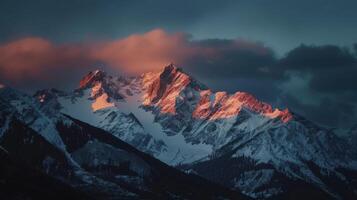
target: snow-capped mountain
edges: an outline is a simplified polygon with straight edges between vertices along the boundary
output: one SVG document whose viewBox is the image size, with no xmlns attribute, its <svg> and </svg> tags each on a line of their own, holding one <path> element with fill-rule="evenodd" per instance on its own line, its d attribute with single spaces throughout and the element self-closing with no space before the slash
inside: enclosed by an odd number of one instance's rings
<svg viewBox="0 0 357 200">
<path fill-rule="evenodd" d="M 211 154 L 215 150 L 233 139 L 235 134 L 228 133 L 232 127 L 237 116 L 245 110 L 249 110 L 252 114 L 251 122 L 246 123 L 246 129 L 252 129 L 267 120 L 278 118 L 283 121 L 289 120 L 291 116 L 288 110 L 281 111 L 277 109 L 273 110 L 269 105 L 258 101 L 252 95 L 241 92 L 231 95 L 224 92 L 214 93 L 173 65 L 168 65 L 163 71 L 155 73 L 146 73 L 139 77 L 130 78 L 109 76 L 104 72 L 97 70 L 89 73 L 80 81 L 79 88 L 70 93 L 63 92 L 52 89 L 40 91 L 35 95 L 42 104 L 42 109 L 48 112 L 62 112 L 110 132 L 114 135 L 169 164 L 174 165 L 193 162 Z"/>
<path fill-rule="evenodd" d="M 183 173 L 138 150 L 109 133 L 105 131 L 58 112 L 54 112 L 57 105 L 52 105 L 54 109 L 45 109 L 37 99 L 7 87 L 2 87 L 0 91 L 0 144 L 1 150 L 7 153 L 9 157 L 22 165 L 39 170 L 48 175 L 56 178 L 80 191 L 84 192 L 95 199 L 196 199 L 204 194 L 204 198 L 211 199 L 223 198 L 246 199 L 245 196 L 210 182 L 200 177 Z M 21 177 L 15 177 L 17 181 Z M 35 184 L 41 183 L 41 179 Z M 0 188 L 0 195 L 3 193 Z M 5 177 L 1 176 L 1 180 Z"/>
<path fill-rule="evenodd" d="M 214 92 L 178 68 L 170 64 L 161 71 L 146 73 L 140 76 L 131 78 L 121 77 L 113 77 L 99 70 L 88 73 L 80 82 L 79 87 L 72 92 L 64 92 L 53 89 L 48 89 L 37 92 L 35 96 L 39 100 L 41 110 L 46 113 L 61 112 L 107 131 L 141 150 L 150 154 L 166 163 L 200 175 L 233 188 L 240 190 L 253 197 L 260 198 L 275 197 L 290 191 L 297 185 L 316 189 L 317 193 L 323 193 L 332 198 L 343 198 L 356 197 L 357 189 L 352 183 L 357 180 L 356 174 L 357 166 L 356 162 L 347 151 L 345 141 L 340 139 L 332 132 L 319 126 L 288 110 L 273 109 L 269 104 L 260 101 L 252 95 L 245 92 L 238 92 L 231 94 L 224 92 Z"/>
</svg>

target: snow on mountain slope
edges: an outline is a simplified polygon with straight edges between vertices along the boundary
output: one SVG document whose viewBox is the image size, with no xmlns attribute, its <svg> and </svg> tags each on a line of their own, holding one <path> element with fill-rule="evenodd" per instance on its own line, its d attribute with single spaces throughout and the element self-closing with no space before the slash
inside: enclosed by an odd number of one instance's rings
<svg viewBox="0 0 357 200">
<path fill-rule="evenodd" d="M 156 140 L 162 141 L 165 145 L 165 151 L 156 156 L 161 160 L 174 164 L 184 162 L 191 162 L 201 158 L 207 155 L 212 152 L 210 146 L 202 144 L 192 145 L 185 142 L 185 138 L 180 134 L 173 136 L 169 136 L 166 134 L 164 132 L 161 125 L 155 121 L 154 116 L 151 112 L 148 112 L 141 108 L 143 104 L 142 99 L 142 93 L 136 93 L 131 96 L 127 97 L 125 102 L 118 102 L 117 105 L 121 112 L 123 112 L 127 114 L 130 113 L 134 115 L 140 123 L 144 129 L 146 131 L 152 135 Z"/>
<path fill-rule="evenodd" d="M 145 89 L 143 89 L 142 82 L 143 77 L 133 78 L 114 78 L 100 71 L 91 72 L 80 81 L 80 87 L 72 93 L 66 93 L 55 90 L 47 90 L 39 91 L 36 95 L 42 105 L 43 112 L 51 112 L 53 109 L 53 104 L 59 105 L 55 107 L 61 112 L 108 131 L 119 138 L 135 146 L 140 149 L 153 155 L 161 160 L 174 165 L 186 162 L 192 162 L 208 155 L 212 152 L 212 147 L 203 143 L 199 144 L 191 144 L 186 142 L 184 136 L 178 133 L 174 136 L 170 136 L 165 133 L 160 124 L 155 122 L 155 115 L 143 109 L 145 99 L 143 98 L 146 94 Z"/>
<path fill-rule="evenodd" d="M 348 156 L 344 142 L 340 140 L 330 132 L 314 127 L 310 128 L 317 128 L 313 131 L 309 130 L 303 122 L 295 120 L 287 124 L 267 124 L 240 138 L 234 141 L 220 149 L 217 154 L 222 155 L 230 154 L 232 158 L 247 157 L 253 159 L 258 163 L 267 163 L 272 165 L 278 171 L 294 179 L 300 179 L 313 184 L 327 191 L 330 189 L 318 175 L 310 167 L 309 162 L 313 162 L 317 166 L 318 166 L 323 174 L 335 174 L 343 180 L 347 179 L 346 175 L 339 173 L 337 168 L 357 169 L 354 161 Z"/>
</svg>

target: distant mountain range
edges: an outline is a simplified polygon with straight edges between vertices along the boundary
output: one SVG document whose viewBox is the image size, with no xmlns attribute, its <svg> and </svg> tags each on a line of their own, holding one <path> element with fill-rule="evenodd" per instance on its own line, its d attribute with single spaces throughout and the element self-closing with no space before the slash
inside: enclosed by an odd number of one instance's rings
<svg viewBox="0 0 357 200">
<path fill-rule="evenodd" d="M 27 95 L 5 86 L 0 89 L 0 145 L 8 159 L 16 160 L 42 176 L 50 176 L 51 181 L 59 181 L 78 197 L 100 199 L 247 199 L 253 198 L 264 199 L 299 199 L 303 198 L 324 199 L 357 199 L 357 164 L 355 143 L 357 135 L 351 128 L 351 140 L 337 137 L 333 131 L 324 128 L 287 109 L 281 110 L 259 100 L 249 93 L 239 92 L 232 94 L 225 92 L 215 92 L 172 64 L 165 67 L 160 72 L 149 72 L 137 77 L 113 77 L 100 70 L 90 72 L 82 78 L 77 88 L 70 92 L 48 89 L 41 90 L 32 96 Z"/>
</svg>

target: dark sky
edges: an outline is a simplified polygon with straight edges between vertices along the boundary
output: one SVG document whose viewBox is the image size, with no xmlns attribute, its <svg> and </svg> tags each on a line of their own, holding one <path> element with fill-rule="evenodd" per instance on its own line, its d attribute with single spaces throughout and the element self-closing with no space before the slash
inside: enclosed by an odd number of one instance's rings
<svg viewBox="0 0 357 200">
<path fill-rule="evenodd" d="M 227 90 L 231 92 L 243 90 L 253 93 L 258 97 L 277 106 L 285 107 L 302 114 L 314 121 L 327 126 L 348 128 L 357 122 L 357 85 L 355 79 L 357 72 L 356 48 L 357 36 L 357 1 L 353 0 L 338 1 L 334 0 L 230 0 L 226 1 L 200 0 L 181 1 L 147 0 L 103 0 L 38 0 L 34 1 L 22 0 L 0 0 L 0 81 L 30 91 L 42 87 L 61 87 L 65 89 L 73 86 L 80 75 L 99 66 L 118 73 L 137 73 L 151 69 L 155 66 L 172 61 L 180 65 L 215 90 Z M 142 68 L 143 63 L 147 63 L 148 67 Z M 137 53 L 137 58 L 130 56 Z"/>
<path fill-rule="evenodd" d="M 350 45 L 355 42 L 357 33 L 356 18 L 357 1 L 353 0 L 338 1 L 334 0 L 237 0 L 218 1 L 214 0 L 186 0 L 178 1 L 156 0 L 108 0 L 104 1 L 96 0 L 2 0 L 0 4 L 0 39 L 5 40 L 18 37 L 32 35 L 45 37 L 57 41 L 79 40 L 97 38 L 113 38 L 122 37 L 134 33 L 146 32 L 155 28 L 162 28 L 169 31 L 177 31 L 191 33 L 196 39 L 217 38 L 224 38 L 228 39 L 239 38 L 262 41 L 281 54 L 295 47 L 301 43 L 316 44 L 325 44 Z"/>
</svg>

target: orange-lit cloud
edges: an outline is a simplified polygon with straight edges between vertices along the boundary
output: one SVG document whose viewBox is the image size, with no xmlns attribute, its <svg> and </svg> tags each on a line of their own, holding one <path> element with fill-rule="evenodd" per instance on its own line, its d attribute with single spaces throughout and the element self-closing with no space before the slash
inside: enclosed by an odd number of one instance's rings
<svg viewBox="0 0 357 200">
<path fill-rule="evenodd" d="M 82 44 L 63 44 L 57 45 L 45 39 L 33 37 L 16 40 L 0 45 L 0 73 L 7 78 L 18 80 L 30 77 L 44 79 L 50 75 L 55 75 L 55 71 L 78 67 L 87 67 L 99 62 L 128 73 L 141 73 L 146 71 L 158 69 L 171 62 L 181 62 L 193 52 L 193 48 L 189 47 L 187 35 L 180 33 L 176 33 L 170 34 L 160 29 L 157 29 L 146 33 L 131 35 L 125 38 L 112 41 L 97 42 Z"/>
<path fill-rule="evenodd" d="M 19 81 L 29 79 L 41 80 L 52 79 L 56 77 L 64 71 L 70 72 L 74 70 L 83 69 L 83 73 L 98 63 L 104 63 L 105 66 L 113 68 L 125 73 L 134 74 L 138 74 L 149 71 L 155 71 L 172 62 L 180 65 L 184 65 L 197 59 L 201 60 L 218 62 L 222 59 L 226 60 L 224 53 L 228 51 L 243 49 L 261 54 L 267 53 L 265 49 L 254 43 L 234 40 L 211 40 L 195 41 L 190 39 L 189 35 L 182 33 L 168 33 L 161 29 L 156 29 L 149 32 L 141 34 L 134 34 L 124 38 L 108 41 L 94 41 L 86 43 L 55 44 L 45 39 L 32 37 L 20 39 L 3 44 L 0 44 L 0 78 Z"/>
<path fill-rule="evenodd" d="M 19 80 L 29 78 L 39 78 L 41 79 L 52 78 L 45 75 L 52 73 L 54 76 L 56 71 L 76 66 L 82 66 L 91 62 L 91 59 L 83 45 L 56 45 L 47 40 L 40 38 L 25 38 L 4 44 L 0 46 L 0 71 L 1 75 L 9 79 Z"/>
<path fill-rule="evenodd" d="M 127 72 L 132 73 L 140 73 L 144 71 L 150 71 L 155 70 L 171 62 L 180 63 L 187 57 L 191 55 L 194 51 L 193 47 L 189 47 L 187 35 L 180 33 L 169 34 L 159 28 L 141 35 L 137 34 L 132 35 L 126 38 L 104 43 L 95 48 L 92 52 L 92 56 L 97 59 L 105 62 L 112 66 L 118 67 Z"/>
</svg>

